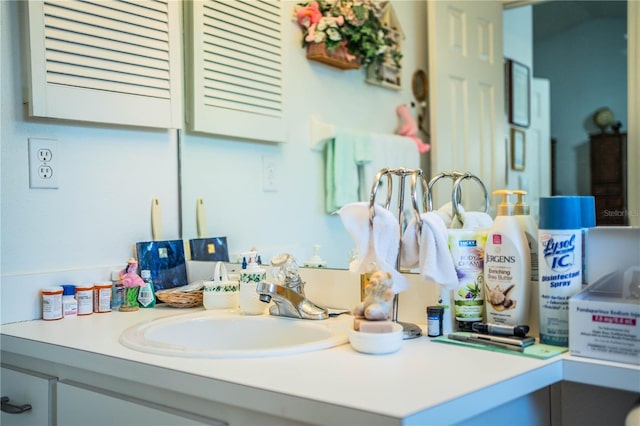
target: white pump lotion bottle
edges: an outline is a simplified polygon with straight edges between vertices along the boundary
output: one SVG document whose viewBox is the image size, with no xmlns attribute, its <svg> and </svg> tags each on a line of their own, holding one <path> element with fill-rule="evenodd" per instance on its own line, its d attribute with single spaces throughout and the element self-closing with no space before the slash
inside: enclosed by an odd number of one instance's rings
<svg viewBox="0 0 640 426">
<path fill-rule="evenodd" d="M 525 234 L 518 220 L 514 215 L 514 206 L 509 203 L 509 196 L 513 192 L 508 190 L 497 190 L 492 194 L 502 196 L 502 202 L 498 205 L 497 214 L 492 226 L 489 230 L 485 247 L 484 273 L 487 322 L 506 325 L 519 325 L 528 324 L 529 320 L 530 290 L 530 251 Z"/>
</svg>

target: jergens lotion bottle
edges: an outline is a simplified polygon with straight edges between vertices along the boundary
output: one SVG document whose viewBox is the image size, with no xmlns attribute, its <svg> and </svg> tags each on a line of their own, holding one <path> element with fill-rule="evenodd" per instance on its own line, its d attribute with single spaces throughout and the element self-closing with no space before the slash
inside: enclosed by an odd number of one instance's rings
<svg viewBox="0 0 640 426">
<path fill-rule="evenodd" d="M 514 206 L 509 203 L 509 196 L 513 193 L 508 190 L 497 190 L 492 194 L 501 196 L 502 200 L 497 209 L 497 216 L 488 232 L 485 249 L 484 275 L 487 322 L 506 325 L 515 325 L 528 324 L 529 318 L 530 290 L 530 252 L 525 234 L 518 220 L 514 215 Z"/>
</svg>

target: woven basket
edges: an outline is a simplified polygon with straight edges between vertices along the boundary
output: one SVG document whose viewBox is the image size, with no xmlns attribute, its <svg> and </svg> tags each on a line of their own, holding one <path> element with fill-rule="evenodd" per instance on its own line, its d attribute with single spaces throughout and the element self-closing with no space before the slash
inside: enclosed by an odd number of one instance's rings
<svg viewBox="0 0 640 426">
<path fill-rule="evenodd" d="M 170 290 L 158 290 L 156 294 L 157 299 L 162 302 L 171 307 L 180 308 L 189 308 L 202 306 L 203 302 L 203 290 L 185 292 Z"/>
<path fill-rule="evenodd" d="M 346 46 L 339 46 L 333 51 L 328 51 L 324 42 L 320 43 L 311 43 L 307 45 L 307 59 L 321 62 L 334 67 L 345 70 L 354 69 L 359 69 L 360 65 L 357 58 L 353 60 L 350 60 L 346 57 L 348 52 Z"/>
</svg>

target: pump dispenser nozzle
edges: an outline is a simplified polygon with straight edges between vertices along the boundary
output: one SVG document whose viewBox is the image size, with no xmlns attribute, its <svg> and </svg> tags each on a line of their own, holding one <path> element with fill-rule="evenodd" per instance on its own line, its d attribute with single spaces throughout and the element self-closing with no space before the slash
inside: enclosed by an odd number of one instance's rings
<svg viewBox="0 0 640 426">
<path fill-rule="evenodd" d="M 504 189 L 500 190 L 496 190 L 492 193 L 494 196 L 498 195 L 502 196 L 502 201 L 498 204 L 497 213 L 498 216 L 510 216 L 514 214 L 514 207 L 509 201 L 509 195 L 513 194 L 513 191 Z"/>
<path fill-rule="evenodd" d="M 530 208 L 529 204 L 525 202 L 525 196 L 527 195 L 527 191 L 523 190 L 513 190 L 513 194 L 515 194 L 517 198 L 516 202 L 514 205 L 514 215 L 530 215 Z"/>
</svg>

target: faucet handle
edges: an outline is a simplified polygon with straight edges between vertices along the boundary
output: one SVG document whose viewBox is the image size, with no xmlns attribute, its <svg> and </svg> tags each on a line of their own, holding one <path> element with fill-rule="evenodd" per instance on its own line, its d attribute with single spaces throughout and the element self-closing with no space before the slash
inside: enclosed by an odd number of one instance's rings
<svg viewBox="0 0 640 426">
<path fill-rule="evenodd" d="M 273 268 L 272 271 L 272 277 L 283 283 L 299 285 L 302 283 L 298 273 L 298 266 L 293 255 L 286 253 L 273 256 L 270 262 Z"/>
</svg>

